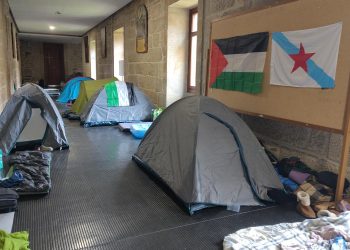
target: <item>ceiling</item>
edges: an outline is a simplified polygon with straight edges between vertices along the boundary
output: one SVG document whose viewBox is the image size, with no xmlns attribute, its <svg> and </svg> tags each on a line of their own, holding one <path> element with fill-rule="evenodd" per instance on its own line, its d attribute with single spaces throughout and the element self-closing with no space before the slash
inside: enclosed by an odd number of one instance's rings
<svg viewBox="0 0 350 250">
<path fill-rule="evenodd" d="M 198 4 L 198 0 L 180 0 L 178 1 L 177 1 L 171 5 L 169 6 L 172 7 L 177 8 L 181 8 L 190 9 L 196 7 Z"/>
<path fill-rule="evenodd" d="M 132 1 L 133 0 L 9 0 L 10 7 L 19 29 L 20 37 L 23 37 L 24 33 L 32 33 L 29 36 L 33 37 L 33 34 L 39 34 L 71 36 L 81 36 L 89 30 L 112 14 Z M 49 26 L 55 26 L 55 30 L 50 30 Z"/>
</svg>

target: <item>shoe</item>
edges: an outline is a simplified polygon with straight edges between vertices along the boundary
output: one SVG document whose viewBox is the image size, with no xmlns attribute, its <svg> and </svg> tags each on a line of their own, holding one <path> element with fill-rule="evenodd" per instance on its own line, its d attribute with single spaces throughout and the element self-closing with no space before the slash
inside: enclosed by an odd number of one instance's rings
<svg viewBox="0 0 350 250">
<path fill-rule="evenodd" d="M 299 203 L 298 203 L 297 207 L 297 211 L 303 216 L 307 218 L 312 219 L 316 218 L 316 215 L 312 208 L 310 206 L 310 195 L 303 191 L 299 191 L 298 193 L 297 191 L 297 199 Z"/>
<path fill-rule="evenodd" d="M 321 210 L 328 210 L 329 207 L 330 209 L 330 207 L 335 205 L 335 203 L 333 202 L 318 202 L 316 203 L 315 203 L 311 205 L 314 211 L 317 212 Z"/>
<path fill-rule="evenodd" d="M 314 219 L 316 218 L 316 214 L 315 213 L 310 206 L 305 206 L 300 203 L 297 206 L 297 210 L 299 213 L 300 214 L 306 218 L 310 219 Z"/>
<path fill-rule="evenodd" d="M 317 216 L 318 218 L 323 217 L 329 217 L 336 218 L 337 216 L 336 214 L 331 212 L 327 210 L 321 210 L 317 212 Z"/>
<path fill-rule="evenodd" d="M 337 210 L 341 212 L 343 212 L 350 211 L 350 202 L 349 204 L 346 200 L 343 200 L 339 201 L 336 205 Z"/>
</svg>

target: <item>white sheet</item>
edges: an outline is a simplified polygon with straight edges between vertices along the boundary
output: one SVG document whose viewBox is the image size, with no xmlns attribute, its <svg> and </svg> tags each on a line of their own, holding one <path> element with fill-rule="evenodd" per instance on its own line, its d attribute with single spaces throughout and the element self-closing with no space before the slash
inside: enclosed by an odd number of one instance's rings
<svg viewBox="0 0 350 250">
<path fill-rule="evenodd" d="M 6 213 L 0 214 L 0 229 L 5 231 L 9 233 L 11 233 L 12 229 L 13 221 L 15 212 L 11 212 L 10 213 Z"/>
<path fill-rule="evenodd" d="M 332 229 L 343 234 L 345 233 L 344 238 L 350 237 L 350 212 L 346 212 L 335 218 L 326 217 L 306 220 L 302 222 L 290 223 L 284 223 L 273 225 L 254 227 L 239 230 L 234 233 L 229 235 L 224 238 L 223 247 L 225 250 L 248 249 L 255 249 L 253 250 L 262 249 L 273 250 L 286 249 L 291 246 L 295 247 L 289 249 L 298 249 L 302 250 L 313 249 L 329 249 L 330 245 L 329 240 L 324 239 L 328 236 L 323 233 L 326 231 L 332 233 Z"/>
</svg>

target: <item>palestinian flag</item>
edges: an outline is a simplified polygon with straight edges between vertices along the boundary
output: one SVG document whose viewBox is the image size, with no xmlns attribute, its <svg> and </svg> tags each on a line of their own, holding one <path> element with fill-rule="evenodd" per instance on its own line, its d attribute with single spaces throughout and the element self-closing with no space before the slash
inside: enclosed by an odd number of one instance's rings
<svg viewBox="0 0 350 250">
<path fill-rule="evenodd" d="M 229 90 L 239 91 L 256 94 L 262 92 L 263 72 L 268 44 L 269 36 L 269 32 L 260 32 L 262 33 L 257 33 L 234 37 L 231 38 L 212 40 L 211 53 L 210 78 L 209 87 L 214 88 Z"/>
</svg>

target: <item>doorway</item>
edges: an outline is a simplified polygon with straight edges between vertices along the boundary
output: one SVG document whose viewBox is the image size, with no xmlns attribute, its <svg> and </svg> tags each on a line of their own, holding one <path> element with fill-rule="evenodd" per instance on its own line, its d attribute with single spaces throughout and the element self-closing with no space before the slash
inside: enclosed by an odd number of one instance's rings
<svg viewBox="0 0 350 250">
<path fill-rule="evenodd" d="M 96 54 L 96 41 L 94 40 L 90 42 L 90 50 L 89 48 L 90 56 L 90 62 L 91 70 L 90 77 L 96 80 L 97 80 L 97 71 Z"/>
<path fill-rule="evenodd" d="M 113 32 L 114 48 L 114 76 L 120 80 L 123 80 L 124 76 L 124 27 L 121 27 Z"/>
<path fill-rule="evenodd" d="M 49 87 L 49 85 L 60 85 L 61 81 L 64 81 L 64 51 L 63 44 L 45 43 L 44 44 L 44 69 L 45 75 L 44 82 L 44 87 Z"/>
</svg>

